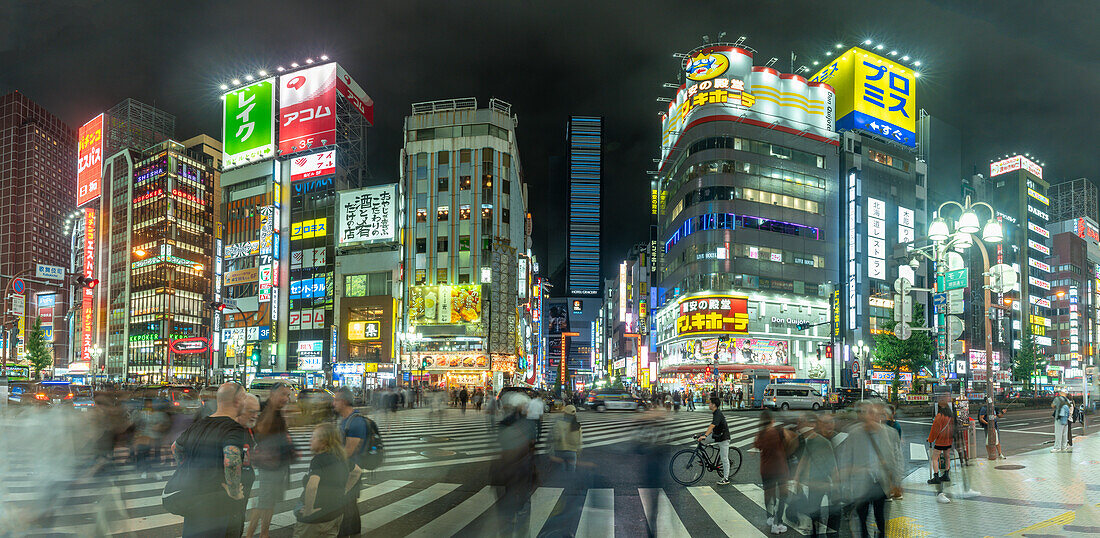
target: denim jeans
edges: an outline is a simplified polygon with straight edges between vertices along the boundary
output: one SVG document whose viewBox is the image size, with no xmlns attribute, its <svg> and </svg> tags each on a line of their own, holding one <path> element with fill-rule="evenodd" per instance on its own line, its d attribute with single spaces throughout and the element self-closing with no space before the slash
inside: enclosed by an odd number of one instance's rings
<svg viewBox="0 0 1100 538">
<path fill-rule="evenodd" d="M 577 453 L 574 451 L 558 451 L 557 456 L 563 459 L 563 465 L 566 471 L 573 472 L 576 470 L 577 458 Z"/>
<path fill-rule="evenodd" d="M 722 467 L 722 480 L 729 480 L 730 471 L 729 448 L 730 444 L 730 440 L 726 440 L 713 443 L 718 447 L 719 451 L 720 460 Z"/>
</svg>

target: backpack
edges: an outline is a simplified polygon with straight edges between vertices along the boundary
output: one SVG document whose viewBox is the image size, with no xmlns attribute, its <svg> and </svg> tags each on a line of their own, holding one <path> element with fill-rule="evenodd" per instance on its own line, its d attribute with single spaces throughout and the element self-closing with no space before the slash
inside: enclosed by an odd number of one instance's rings
<svg viewBox="0 0 1100 538">
<path fill-rule="evenodd" d="M 358 461 L 358 465 L 365 470 L 374 470 L 381 466 L 384 459 L 384 445 L 378 428 L 375 422 L 355 412 L 355 415 L 364 420 L 366 424 L 367 436 L 363 443 L 363 447 L 359 454 Z M 346 439 L 347 431 L 347 427 L 342 432 Z M 348 422 L 350 425 L 350 416 Z"/>
</svg>

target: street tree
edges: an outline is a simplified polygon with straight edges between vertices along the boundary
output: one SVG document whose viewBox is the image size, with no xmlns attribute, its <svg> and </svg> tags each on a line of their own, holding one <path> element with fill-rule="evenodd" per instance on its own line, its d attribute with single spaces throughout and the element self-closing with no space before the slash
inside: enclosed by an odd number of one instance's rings
<svg viewBox="0 0 1100 538">
<path fill-rule="evenodd" d="M 27 337 L 25 348 L 25 356 L 32 366 L 34 377 L 39 379 L 41 371 L 49 367 L 52 363 L 53 359 L 47 346 L 45 338 L 45 333 L 42 327 L 41 318 L 36 318 L 34 325 Z"/>
<path fill-rule="evenodd" d="M 1023 381 L 1025 389 L 1030 390 L 1032 387 L 1032 382 L 1033 376 L 1040 363 L 1041 358 L 1037 351 L 1033 336 L 1029 332 L 1021 344 L 1020 350 L 1016 353 L 1011 365 L 1012 369 L 1012 374 L 1014 381 Z"/>
<path fill-rule="evenodd" d="M 913 374 L 914 380 L 921 370 L 932 365 L 935 349 L 929 331 L 923 330 L 914 330 L 908 340 L 900 340 L 893 333 L 897 322 L 889 321 L 879 326 L 883 330 L 875 336 L 875 347 L 872 361 L 876 367 L 893 372 L 894 378 L 891 384 L 891 400 L 896 403 L 901 382 L 901 372 L 906 369 Z M 914 328 L 923 328 L 926 324 L 923 305 L 913 302 L 912 321 L 908 324 Z"/>
</svg>

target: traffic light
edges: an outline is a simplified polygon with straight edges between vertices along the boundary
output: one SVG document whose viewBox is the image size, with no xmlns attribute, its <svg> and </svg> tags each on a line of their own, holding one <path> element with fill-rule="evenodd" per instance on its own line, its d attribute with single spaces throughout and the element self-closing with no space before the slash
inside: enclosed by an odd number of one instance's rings
<svg viewBox="0 0 1100 538">
<path fill-rule="evenodd" d="M 82 288 L 86 288 L 90 289 L 95 287 L 99 282 L 99 280 L 83 275 L 78 275 L 74 282 L 77 286 Z"/>
<path fill-rule="evenodd" d="M 828 359 L 832 359 L 833 357 L 833 347 L 831 344 L 825 347 L 826 353 L 826 358 Z"/>
<path fill-rule="evenodd" d="M 421 370 L 426 370 L 426 369 L 430 362 L 429 359 L 425 358 L 421 360 Z"/>
<path fill-rule="evenodd" d="M 258 366 L 259 364 L 260 357 L 260 353 L 259 349 L 254 349 L 251 356 L 251 361 Z"/>
<path fill-rule="evenodd" d="M 225 303 L 217 301 L 212 301 L 208 304 L 210 308 L 219 312 L 221 312 L 225 309 L 227 305 Z"/>
<path fill-rule="evenodd" d="M 819 362 L 822 358 L 822 352 L 821 347 L 818 347 L 816 351 L 817 353 L 817 359 Z"/>
<path fill-rule="evenodd" d="M 799 323 L 796 325 L 796 329 L 800 331 L 803 331 L 810 327 L 809 323 L 802 322 L 804 323 Z"/>
</svg>

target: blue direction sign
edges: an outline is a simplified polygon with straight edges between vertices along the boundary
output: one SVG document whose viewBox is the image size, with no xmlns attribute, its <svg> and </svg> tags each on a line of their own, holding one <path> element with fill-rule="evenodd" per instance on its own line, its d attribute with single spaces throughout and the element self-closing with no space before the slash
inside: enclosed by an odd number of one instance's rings
<svg viewBox="0 0 1100 538">
<path fill-rule="evenodd" d="M 932 297 L 934 306 L 937 312 L 947 304 L 948 297 L 946 292 L 942 292 L 938 293 L 934 293 Z"/>
</svg>

